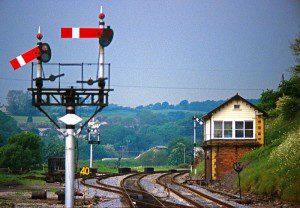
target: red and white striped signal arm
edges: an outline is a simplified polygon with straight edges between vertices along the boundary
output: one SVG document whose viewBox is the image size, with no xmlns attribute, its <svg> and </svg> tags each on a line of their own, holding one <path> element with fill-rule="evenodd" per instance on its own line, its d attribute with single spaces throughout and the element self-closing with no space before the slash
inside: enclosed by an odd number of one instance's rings
<svg viewBox="0 0 300 208">
<path fill-rule="evenodd" d="M 103 33 L 103 29 L 101 28 L 61 28 L 61 38 L 100 38 Z"/>
<path fill-rule="evenodd" d="M 14 69 L 15 70 L 16 70 L 30 62 L 35 59 L 42 55 L 41 54 L 40 50 L 38 46 L 35 47 L 28 51 L 9 61 Z"/>
</svg>

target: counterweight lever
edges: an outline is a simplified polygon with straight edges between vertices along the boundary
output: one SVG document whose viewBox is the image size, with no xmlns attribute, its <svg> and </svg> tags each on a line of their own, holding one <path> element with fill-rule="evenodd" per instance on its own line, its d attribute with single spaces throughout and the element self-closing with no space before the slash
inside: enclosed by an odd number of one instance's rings
<svg viewBox="0 0 300 208">
<path fill-rule="evenodd" d="M 47 81 L 52 81 L 52 82 L 56 80 L 56 79 L 65 75 L 64 73 L 62 74 L 56 75 L 52 75 L 52 74 L 47 78 L 43 78 L 40 80 Z M 35 78 L 34 81 L 36 80 Z"/>
<path fill-rule="evenodd" d="M 86 81 L 81 80 L 79 81 L 75 81 L 78 83 L 87 83 L 89 85 L 93 85 L 93 84 L 98 82 L 98 80 L 94 80 L 91 78 Z M 105 81 L 107 78 L 104 78 Z"/>
</svg>

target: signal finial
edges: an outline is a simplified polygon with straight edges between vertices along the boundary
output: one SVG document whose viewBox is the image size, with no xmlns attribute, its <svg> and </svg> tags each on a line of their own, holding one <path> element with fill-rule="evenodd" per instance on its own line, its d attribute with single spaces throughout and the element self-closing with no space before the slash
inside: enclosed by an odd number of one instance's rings
<svg viewBox="0 0 300 208">
<path fill-rule="evenodd" d="M 41 41 L 41 40 L 43 37 L 42 33 L 40 31 L 40 27 L 39 25 L 38 34 L 36 36 L 39 41 Z"/>
<path fill-rule="evenodd" d="M 101 5 L 100 10 L 99 18 L 102 20 L 105 18 L 105 14 L 103 12 L 102 7 Z"/>
</svg>

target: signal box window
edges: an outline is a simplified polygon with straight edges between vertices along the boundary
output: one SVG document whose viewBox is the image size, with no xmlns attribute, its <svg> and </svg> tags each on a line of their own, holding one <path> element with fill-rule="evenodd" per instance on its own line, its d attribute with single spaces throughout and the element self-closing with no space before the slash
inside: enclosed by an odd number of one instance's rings
<svg viewBox="0 0 300 208">
<path fill-rule="evenodd" d="M 244 122 L 242 121 L 236 121 L 235 124 L 235 134 L 236 138 L 244 138 Z"/>
<path fill-rule="evenodd" d="M 240 105 L 239 104 L 235 104 L 237 105 L 234 105 L 234 109 L 240 109 Z"/>
<path fill-rule="evenodd" d="M 245 137 L 248 138 L 253 138 L 253 121 L 245 121 Z"/>
<path fill-rule="evenodd" d="M 217 138 L 222 138 L 222 132 L 223 130 L 222 125 L 222 121 L 214 121 L 214 137 Z"/>
<path fill-rule="evenodd" d="M 232 122 L 230 121 L 224 121 L 224 137 L 227 138 L 232 138 Z"/>
</svg>

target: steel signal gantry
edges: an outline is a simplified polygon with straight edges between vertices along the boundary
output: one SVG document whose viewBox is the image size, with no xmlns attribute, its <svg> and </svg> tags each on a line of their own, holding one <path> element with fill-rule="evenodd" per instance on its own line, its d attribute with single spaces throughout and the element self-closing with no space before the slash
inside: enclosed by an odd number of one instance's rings
<svg viewBox="0 0 300 208">
<path fill-rule="evenodd" d="M 48 77 L 44 77 L 42 62 L 43 64 L 51 60 L 51 51 L 50 46 L 46 43 L 42 43 L 40 39 L 44 38 L 39 29 L 37 36 L 38 40 L 37 46 L 23 54 L 10 61 L 11 64 L 15 70 L 21 67 L 37 58 L 37 71 L 36 78 L 33 78 L 33 69 L 34 63 L 32 63 L 31 86 L 28 90 L 32 92 L 32 104 L 48 117 L 55 125 L 59 129 L 61 129 L 60 125 L 41 107 L 46 106 L 66 106 L 66 115 L 59 119 L 66 124 L 66 134 L 63 132 L 66 137 L 65 142 L 66 153 L 65 160 L 65 207 L 74 207 L 75 151 L 75 135 L 80 133 L 90 120 L 105 107 L 108 105 L 108 93 L 114 89 L 110 89 L 110 84 L 105 89 L 105 82 L 108 78 L 104 76 L 104 66 L 108 65 L 108 74 L 110 74 L 110 64 L 105 64 L 104 61 L 104 47 L 107 47 L 111 42 L 113 38 L 113 31 L 108 25 L 105 29 L 103 20 L 105 16 L 101 6 L 99 28 L 61 28 L 61 38 L 99 38 L 99 60 L 97 64 L 97 75 L 96 79 L 83 80 L 83 63 L 79 65 L 81 68 L 81 80 L 77 81 L 77 83 L 81 83 L 81 88 L 69 87 L 60 87 L 60 77 L 64 76 L 64 74 L 60 74 L 60 66 L 79 66 L 73 63 L 64 64 L 58 63 L 59 73 L 58 75 L 51 75 Z M 74 126 L 82 120 L 75 113 L 75 106 L 98 106 L 94 113 L 94 114 L 90 116 L 76 132 Z M 44 81 L 50 81 L 54 82 L 58 77 L 59 79 L 58 87 L 43 87 Z M 91 87 L 94 83 L 98 83 L 98 87 Z M 90 87 L 84 87 L 84 83 L 90 85 Z M 35 86 L 32 85 L 35 80 Z M 92 66 L 94 64 L 88 64 Z"/>
</svg>

